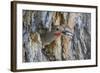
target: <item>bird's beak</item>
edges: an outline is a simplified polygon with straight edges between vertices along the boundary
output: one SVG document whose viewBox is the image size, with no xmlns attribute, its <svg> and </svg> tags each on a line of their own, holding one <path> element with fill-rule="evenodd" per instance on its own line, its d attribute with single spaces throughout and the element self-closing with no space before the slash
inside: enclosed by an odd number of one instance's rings
<svg viewBox="0 0 100 73">
<path fill-rule="evenodd" d="M 60 32 L 55 32 L 54 35 L 58 37 L 61 36 L 62 33 Z"/>
</svg>

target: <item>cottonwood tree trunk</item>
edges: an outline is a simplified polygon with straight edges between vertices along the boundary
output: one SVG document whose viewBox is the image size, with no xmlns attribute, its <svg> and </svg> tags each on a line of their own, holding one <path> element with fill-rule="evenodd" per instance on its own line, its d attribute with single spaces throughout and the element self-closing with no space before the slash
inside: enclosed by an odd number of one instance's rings
<svg viewBox="0 0 100 73">
<path fill-rule="evenodd" d="M 63 12 L 55 12 L 43 11 L 39 11 L 23 10 L 23 62 L 35 62 L 50 61 L 54 61 L 69 60 L 73 60 L 90 59 L 91 57 L 91 23 L 91 14 L 87 13 Z M 57 30 L 58 32 L 58 28 L 61 33 L 62 33 L 60 37 L 59 35 L 56 39 L 54 34 Z"/>
</svg>

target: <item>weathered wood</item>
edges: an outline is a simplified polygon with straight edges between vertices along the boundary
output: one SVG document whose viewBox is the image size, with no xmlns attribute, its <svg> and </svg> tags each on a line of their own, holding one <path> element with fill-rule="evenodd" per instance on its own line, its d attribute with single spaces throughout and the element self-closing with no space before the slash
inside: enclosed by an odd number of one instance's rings
<svg viewBox="0 0 100 73">
<path fill-rule="evenodd" d="M 91 14 L 87 13 L 78 13 L 72 12 L 74 13 L 68 12 L 57 12 L 43 11 L 39 11 L 23 10 L 23 62 L 36 62 L 49 61 L 53 61 L 70 60 L 75 60 L 86 59 L 90 59 L 91 57 L 91 38 Z"/>
</svg>

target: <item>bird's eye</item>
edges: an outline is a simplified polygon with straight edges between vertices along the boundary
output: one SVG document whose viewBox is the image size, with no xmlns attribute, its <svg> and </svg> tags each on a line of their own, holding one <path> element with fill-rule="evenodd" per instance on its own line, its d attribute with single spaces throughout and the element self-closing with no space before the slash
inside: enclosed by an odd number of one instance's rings
<svg viewBox="0 0 100 73">
<path fill-rule="evenodd" d="M 55 29 L 58 30 L 59 30 L 59 28 Z"/>
</svg>

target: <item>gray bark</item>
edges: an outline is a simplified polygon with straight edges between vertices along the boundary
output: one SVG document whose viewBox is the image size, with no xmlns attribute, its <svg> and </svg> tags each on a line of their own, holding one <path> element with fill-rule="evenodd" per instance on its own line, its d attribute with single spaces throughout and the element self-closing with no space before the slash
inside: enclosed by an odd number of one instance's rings
<svg viewBox="0 0 100 73">
<path fill-rule="evenodd" d="M 54 61 L 71 60 L 78 60 L 91 59 L 91 14 L 89 13 L 80 13 L 62 12 L 55 12 L 43 11 L 39 11 L 23 10 L 23 62 L 37 62 L 50 61 Z M 55 37 L 55 33 L 60 31 L 61 35 L 60 37 Z"/>
</svg>

